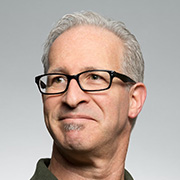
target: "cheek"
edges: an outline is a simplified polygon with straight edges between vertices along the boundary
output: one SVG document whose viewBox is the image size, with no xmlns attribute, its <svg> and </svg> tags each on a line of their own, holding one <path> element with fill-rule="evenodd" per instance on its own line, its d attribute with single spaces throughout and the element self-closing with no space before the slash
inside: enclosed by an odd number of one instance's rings
<svg viewBox="0 0 180 180">
<path fill-rule="evenodd" d="M 57 107 L 59 103 L 59 98 L 54 96 L 55 97 L 51 96 L 45 96 L 47 97 L 43 97 L 44 112 L 47 114 L 48 114 L 55 110 Z"/>
<path fill-rule="evenodd" d="M 103 96 L 101 96 L 94 98 L 94 100 L 99 106 L 103 114 L 104 118 L 103 126 L 105 126 L 105 128 L 120 129 L 124 126 L 127 121 L 129 105 L 129 101 L 128 94 L 125 90 L 121 92 L 120 92 L 118 88 L 118 91 L 110 91 Z"/>
<path fill-rule="evenodd" d="M 61 134 L 60 127 L 57 116 L 57 114 L 59 107 L 60 103 L 59 102 L 59 98 L 57 97 L 53 97 L 50 96 L 43 98 L 44 112 L 44 118 L 46 126 L 49 132 L 54 140 L 57 141 L 57 139 L 56 135 L 59 134 L 59 135 Z"/>
<path fill-rule="evenodd" d="M 58 119 L 57 118 L 57 114 L 56 116 L 57 112 L 56 114 L 57 109 L 59 109 L 59 98 L 55 97 L 47 96 L 49 97 L 44 97 L 43 100 L 43 106 L 44 114 L 45 122 L 49 130 L 50 123 L 51 123 L 50 121 Z"/>
</svg>

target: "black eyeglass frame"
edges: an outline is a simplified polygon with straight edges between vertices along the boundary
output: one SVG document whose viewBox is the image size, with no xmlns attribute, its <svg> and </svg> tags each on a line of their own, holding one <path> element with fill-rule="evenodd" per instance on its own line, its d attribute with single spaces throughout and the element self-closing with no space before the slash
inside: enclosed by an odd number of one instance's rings
<svg viewBox="0 0 180 180">
<path fill-rule="evenodd" d="M 119 73 L 115 71 L 107 70 L 102 70 L 96 69 L 98 70 L 90 70 L 84 71 L 75 75 L 71 75 L 60 73 L 48 73 L 40 75 L 35 77 L 35 82 L 37 85 L 40 92 L 45 95 L 52 95 L 61 94 L 67 91 L 68 88 L 71 80 L 74 79 L 76 80 L 78 84 L 81 89 L 82 90 L 88 92 L 102 91 L 106 90 L 110 88 L 112 84 L 113 78 L 116 77 L 120 79 L 125 83 L 127 83 L 127 82 L 135 84 L 136 82 L 134 80 L 127 76 L 123 74 Z M 89 72 L 94 72 L 92 71 L 97 71 L 108 72 L 110 76 L 110 79 L 109 86 L 106 88 L 95 90 L 87 90 L 82 87 L 79 81 L 79 77 L 81 74 Z M 39 82 L 40 80 L 43 76 L 47 76 L 48 75 L 62 75 L 66 76 L 68 81 L 67 80 L 67 84 L 65 90 L 61 92 L 55 93 L 48 93 L 42 92 L 40 86 Z"/>
</svg>

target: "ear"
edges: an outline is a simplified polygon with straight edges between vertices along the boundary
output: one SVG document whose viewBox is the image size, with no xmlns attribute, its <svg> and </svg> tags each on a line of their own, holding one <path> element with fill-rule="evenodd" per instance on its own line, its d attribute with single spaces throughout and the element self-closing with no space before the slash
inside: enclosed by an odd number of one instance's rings
<svg viewBox="0 0 180 180">
<path fill-rule="evenodd" d="M 142 83 L 136 83 L 135 85 L 131 87 L 129 97 L 130 95 L 129 100 L 129 108 L 128 117 L 131 119 L 133 119 L 137 117 L 141 110 L 145 101 L 146 97 L 146 88 L 144 84 Z"/>
</svg>

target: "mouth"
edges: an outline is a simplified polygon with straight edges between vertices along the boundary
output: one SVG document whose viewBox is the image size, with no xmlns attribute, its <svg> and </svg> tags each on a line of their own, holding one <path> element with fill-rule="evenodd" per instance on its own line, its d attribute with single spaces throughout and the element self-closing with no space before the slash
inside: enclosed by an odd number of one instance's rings
<svg viewBox="0 0 180 180">
<path fill-rule="evenodd" d="M 66 114 L 68 115 L 64 115 L 60 116 L 59 121 L 77 121 L 75 122 L 80 121 L 85 121 L 89 120 L 93 121 L 91 120 L 95 121 L 95 119 L 90 116 L 86 115 L 78 114 Z"/>
<path fill-rule="evenodd" d="M 63 115 L 59 117 L 59 121 L 63 122 L 62 123 L 62 126 L 65 132 L 77 132 L 81 131 L 87 126 L 88 122 L 89 122 L 95 121 L 95 119 L 88 115 L 80 114 L 65 114 L 67 115 Z"/>
</svg>

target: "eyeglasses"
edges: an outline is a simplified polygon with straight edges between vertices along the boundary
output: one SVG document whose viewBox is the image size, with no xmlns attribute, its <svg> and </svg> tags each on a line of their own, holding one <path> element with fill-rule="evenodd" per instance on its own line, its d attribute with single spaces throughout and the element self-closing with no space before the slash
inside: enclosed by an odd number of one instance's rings
<svg viewBox="0 0 180 180">
<path fill-rule="evenodd" d="M 97 91 L 101 91 L 109 89 L 111 86 L 113 78 L 116 77 L 120 79 L 125 83 L 129 82 L 135 84 L 136 82 L 129 77 L 123 74 L 118 73 L 114 71 L 106 70 L 89 70 L 80 73 L 76 75 L 69 75 L 61 73 L 51 73 L 40 75 L 36 77 L 35 76 L 35 81 L 39 89 L 42 94 L 51 95 L 60 94 L 66 92 L 70 83 L 71 80 L 74 79 L 76 80 L 80 88 L 84 91 L 90 91 L 88 92 Z"/>
</svg>

